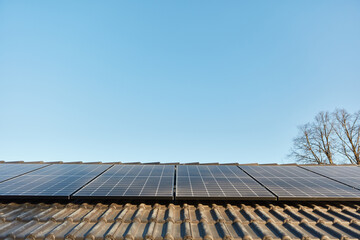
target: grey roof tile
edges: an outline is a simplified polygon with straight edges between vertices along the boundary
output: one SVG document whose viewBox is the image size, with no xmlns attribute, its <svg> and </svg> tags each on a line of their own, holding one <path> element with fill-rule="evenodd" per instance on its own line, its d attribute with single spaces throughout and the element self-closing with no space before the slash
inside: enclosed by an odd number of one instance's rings
<svg viewBox="0 0 360 240">
<path fill-rule="evenodd" d="M 232 204 L 184 204 L 180 205 L 170 204 L 166 205 L 156 204 L 106 204 L 100 203 L 96 204 L 78 203 L 61 204 L 27 203 L 0 203 L 0 239 L 125 239 L 170 239 L 174 240 L 179 239 L 251 239 L 255 240 L 264 239 L 360 239 L 360 208 L 359 203 L 344 202 L 330 203 L 323 202 L 311 203 L 274 203 L 250 204 L 246 203 Z"/>
</svg>

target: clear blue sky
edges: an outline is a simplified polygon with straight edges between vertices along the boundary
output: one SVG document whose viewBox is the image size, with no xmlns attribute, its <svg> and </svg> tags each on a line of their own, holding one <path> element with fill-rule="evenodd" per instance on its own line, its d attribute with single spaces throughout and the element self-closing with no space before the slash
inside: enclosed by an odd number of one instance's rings
<svg viewBox="0 0 360 240">
<path fill-rule="evenodd" d="M 360 110 L 360 1 L 122 1 L 9 1 L 0 1 L 0 160 L 124 161 L 201 162 L 279 163 L 290 162 L 286 158 L 299 125 L 311 121 L 317 112 L 342 107 L 350 111 Z"/>
</svg>

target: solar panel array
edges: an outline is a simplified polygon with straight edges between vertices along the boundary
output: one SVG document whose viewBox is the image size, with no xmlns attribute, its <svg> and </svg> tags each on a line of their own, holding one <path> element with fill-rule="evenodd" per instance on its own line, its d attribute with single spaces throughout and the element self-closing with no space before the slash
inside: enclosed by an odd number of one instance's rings
<svg viewBox="0 0 360 240">
<path fill-rule="evenodd" d="M 82 164 L 54 164 L 6 181 L 0 183 L 0 197 L 45 197 L 68 198 L 74 192 L 86 184 L 91 180 L 111 166 L 112 165 Z"/>
<path fill-rule="evenodd" d="M 360 199 L 360 191 L 322 176 L 296 166 L 241 166 L 241 168 L 255 178 L 259 182 L 277 196 L 279 200 L 356 200 Z"/>
<path fill-rule="evenodd" d="M 201 166 L 193 165 L 177 165 L 176 196 L 177 199 L 199 199 L 203 198 L 220 199 L 245 199 L 249 200 L 251 199 L 274 200 L 277 198 L 236 166 L 230 166 L 222 165 L 218 166 L 214 165 L 206 165 Z"/>
<path fill-rule="evenodd" d="M 168 165 L 115 165 L 95 180 L 83 188 L 73 196 L 76 198 L 101 198 L 105 197 L 110 198 L 123 198 L 129 197 L 146 198 L 153 197 L 165 199 L 173 199 L 174 173 L 175 167 Z"/>
<path fill-rule="evenodd" d="M 359 189 L 360 189 L 360 168 L 355 166 L 304 166 L 303 168 L 322 175 L 353 187 Z"/>
<path fill-rule="evenodd" d="M 15 163 L 11 164 L 12 163 L 7 163 L 5 164 L 0 164 L 0 182 L 13 178 L 18 176 L 35 170 L 44 167 L 48 165 L 46 164 L 19 164 Z"/>
<path fill-rule="evenodd" d="M 131 165 L 123 164 L 119 165 L 105 164 L 31 164 L 5 163 L 0 165 L 0 198 L 32 198 L 95 199 L 157 199 L 198 200 L 202 199 L 215 200 L 325 200 L 360 200 L 360 168 L 351 166 L 247 166 L 225 165 L 147 165 L 137 164 Z"/>
</svg>

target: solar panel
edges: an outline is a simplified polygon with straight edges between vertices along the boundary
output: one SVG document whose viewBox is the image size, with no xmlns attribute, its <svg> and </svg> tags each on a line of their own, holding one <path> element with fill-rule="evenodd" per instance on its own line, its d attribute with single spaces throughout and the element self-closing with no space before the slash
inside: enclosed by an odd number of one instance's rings
<svg viewBox="0 0 360 240">
<path fill-rule="evenodd" d="M 242 166 L 240 167 L 277 196 L 279 200 L 329 200 L 327 201 L 336 200 L 360 200 L 360 191 L 357 190 L 350 187 L 327 178 L 301 168 L 296 166 Z"/>
<path fill-rule="evenodd" d="M 303 166 L 301 167 L 311 171 L 322 175 L 348 185 L 358 189 L 360 189 L 360 168 L 355 166 Z"/>
<path fill-rule="evenodd" d="M 111 198 L 140 198 L 173 199 L 174 173 L 175 167 L 170 165 L 115 165 L 96 179 L 74 194 L 73 198 L 104 198 L 102 197 Z"/>
<path fill-rule="evenodd" d="M 44 197 L 65 198 L 69 198 L 70 195 L 94 178 L 112 165 L 98 164 L 54 164 L 12 179 L 0 183 L 0 197 L 8 197 L 12 198 L 21 197 Z"/>
<path fill-rule="evenodd" d="M 5 163 L 7 164 L 0 164 L 0 182 L 6 181 L 7 180 L 18 176 L 35 170 L 47 166 L 47 164 L 20 164 L 14 163 L 16 164 Z"/>
<path fill-rule="evenodd" d="M 236 166 L 227 165 L 203 165 L 199 166 L 191 165 L 177 165 L 176 192 L 176 199 L 234 199 L 251 200 L 255 199 L 260 200 L 275 200 L 276 197 Z"/>
</svg>

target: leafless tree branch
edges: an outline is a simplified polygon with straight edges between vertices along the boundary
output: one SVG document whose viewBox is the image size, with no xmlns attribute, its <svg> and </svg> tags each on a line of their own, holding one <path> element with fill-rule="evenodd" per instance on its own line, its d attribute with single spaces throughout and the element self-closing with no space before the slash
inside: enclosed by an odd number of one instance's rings
<svg viewBox="0 0 360 240">
<path fill-rule="evenodd" d="M 348 113 L 345 109 L 337 109 L 333 114 L 334 118 L 336 122 L 335 128 L 335 132 L 339 140 L 339 146 L 340 144 L 339 153 L 348 159 L 351 163 L 360 165 L 360 141 L 359 143 L 360 135 L 360 111 L 353 114 Z"/>
</svg>

